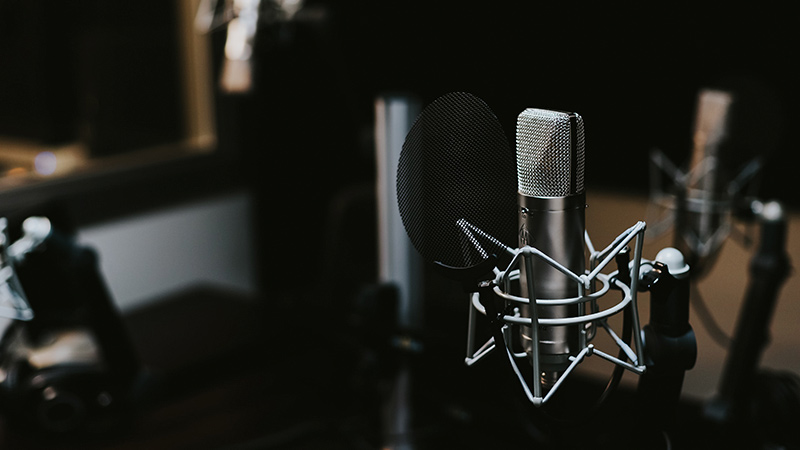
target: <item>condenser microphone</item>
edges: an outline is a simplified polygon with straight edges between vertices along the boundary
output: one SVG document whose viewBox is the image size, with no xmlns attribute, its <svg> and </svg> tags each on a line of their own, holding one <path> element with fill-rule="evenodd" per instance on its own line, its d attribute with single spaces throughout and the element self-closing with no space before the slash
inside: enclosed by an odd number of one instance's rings
<svg viewBox="0 0 800 450">
<path fill-rule="evenodd" d="M 723 159 L 725 155 L 722 149 L 728 135 L 728 125 L 733 96 L 730 92 L 705 88 L 699 93 L 697 101 L 692 153 L 684 191 L 679 194 L 675 218 L 676 228 L 675 245 L 685 256 L 697 274 L 712 259 L 727 234 L 728 228 L 728 217 L 732 211 L 731 199 L 728 191 L 733 177 Z"/>
<path fill-rule="evenodd" d="M 469 297 L 466 363 L 469 367 L 497 349 L 506 357 L 529 402 L 538 407 L 549 401 L 579 364 L 593 355 L 641 375 L 646 368 L 636 303 L 645 226 L 641 221 L 626 230 L 604 249 L 597 251 L 585 231 L 585 206 L 584 173 L 585 145 L 583 120 L 579 114 L 527 108 L 517 118 L 516 157 L 496 116 L 482 100 L 468 93 L 454 92 L 440 97 L 424 108 L 406 137 L 397 167 L 397 200 L 402 223 L 413 245 L 440 273 L 459 282 Z M 609 332 L 619 351 L 616 357 L 590 343 L 601 329 Z M 613 332 L 604 319 L 624 311 L 622 339 Z M 596 301 L 610 291 L 612 285 L 623 294 L 618 304 L 601 304 Z M 483 332 L 478 321 L 481 314 L 487 318 L 491 337 L 481 346 L 476 340 Z M 622 275 L 602 272 L 614 261 Z M 616 370 L 608 389 L 613 389 L 622 372 Z M 583 248 L 590 254 L 588 271 Z"/>
<path fill-rule="evenodd" d="M 516 143 L 519 211 L 519 245 L 534 247 L 576 274 L 584 274 L 585 266 L 584 246 L 585 222 L 585 206 L 584 173 L 585 145 L 583 120 L 579 114 L 529 108 L 518 115 Z M 543 386 L 551 386 L 570 363 L 570 357 L 579 351 L 579 325 L 558 325 L 554 326 L 538 326 L 538 343 L 533 341 L 530 327 L 521 327 L 522 348 L 531 356 L 533 346 L 539 345 L 541 379 Z M 533 260 L 532 280 L 520 275 L 521 292 L 528 292 L 528 285 L 533 282 L 536 299 L 564 299 L 577 297 L 579 293 L 575 282 L 542 260 Z M 535 305 L 540 319 L 575 317 L 578 313 L 576 304 Z M 530 317 L 530 306 L 523 305 L 523 315 Z M 527 273 L 523 266 L 519 273 Z"/>
</svg>

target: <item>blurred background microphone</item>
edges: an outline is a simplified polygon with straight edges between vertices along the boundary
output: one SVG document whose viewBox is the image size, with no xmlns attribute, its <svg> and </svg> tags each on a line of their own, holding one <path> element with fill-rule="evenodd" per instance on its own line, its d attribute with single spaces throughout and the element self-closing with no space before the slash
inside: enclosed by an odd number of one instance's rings
<svg viewBox="0 0 800 450">
<path fill-rule="evenodd" d="M 674 230 L 673 245 L 683 253 L 693 270 L 692 276 L 697 279 L 707 274 L 719 252 L 720 248 L 732 231 L 732 218 L 750 216 L 749 204 L 758 187 L 759 177 L 764 161 L 774 146 L 768 133 L 763 133 L 763 122 L 773 111 L 761 101 L 766 98 L 751 87 L 738 86 L 727 89 L 702 89 L 697 95 L 691 153 L 686 169 L 680 169 L 659 150 L 654 150 L 651 155 L 651 214 L 653 207 L 665 212 L 659 220 L 649 219 L 651 235 L 663 233 L 670 228 Z M 758 130 L 758 134 L 751 133 L 750 130 Z M 755 98 L 762 104 L 754 103 Z"/>
<path fill-rule="evenodd" d="M 585 147 L 583 121 L 579 114 L 528 108 L 517 117 L 517 165 L 520 212 L 519 221 L 519 245 L 535 247 L 575 273 L 582 274 L 585 269 L 584 240 L 585 228 L 585 205 L 584 175 Z M 569 358 L 578 352 L 579 330 L 578 325 L 540 327 L 538 335 L 543 384 L 550 387 L 570 364 Z M 564 299 L 579 296 L 577 284 L 547 263 L 538 260 L 532 269 L 535 294 L 540 299 Z M 564 318 L 578 315 L 577 305 L 538 306 L 538 318 Z M 530 357 L 533 345 L 530 327 L 523 327 L 521 334 L 523 347 Z M 520 276 L 521 292 L 526 293 L 531 280 Z M 530 306 L 523 305 L 523 316 L 531 317 Z"/>
<path fill-rule="evenodd" d="M 699 272 L 706 262 L 716 254 L 716 250 L 727 235 L 729 224 L 727 218 L 731 210 L 728 182 L 730 178 L 724 173 L 727 169 L 720 164 L 720 147 L 727 134 L 727 122 L 730 108 L 733 98 L 730 93 L 716 90 L 704 90 L 699 93 L 697 103 L 691 160 L 685 182 L 687 189 L 679 191 L 675 217 L 676 229 L 674 244 L 688 259 L 689 265 Z"/>
</svg>

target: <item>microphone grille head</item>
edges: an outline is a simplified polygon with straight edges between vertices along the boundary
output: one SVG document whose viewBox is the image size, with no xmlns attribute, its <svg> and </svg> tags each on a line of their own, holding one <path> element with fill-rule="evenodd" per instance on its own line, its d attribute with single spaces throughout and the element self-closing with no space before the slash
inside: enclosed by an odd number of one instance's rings
<svg viewBox="0 0 800 450">
<path fill-rule="evenodd" d="M 518 116 L 516 141 L 518 182 L 519 193 L 527 196 L 542 197 L 561 197 L 584 193 L 584 170 L 585 148 L 583 119 L 579 114 L 531 108 L 527 108 Z"/>
</svg>

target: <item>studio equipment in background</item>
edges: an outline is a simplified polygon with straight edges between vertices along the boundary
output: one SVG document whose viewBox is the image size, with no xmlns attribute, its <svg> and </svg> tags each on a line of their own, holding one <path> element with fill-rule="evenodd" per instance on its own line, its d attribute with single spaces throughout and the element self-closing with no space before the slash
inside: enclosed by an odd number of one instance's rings
<svg viewBox="0 0 800 450">
<path fill-rule="evenodd" d="M 379 96 L 375 103 L 376 185 L 378 220 L 378 274 L 384 296 L 375 297 L 372 301 L 386 301 L 386 297 L 390 297 L 396 310 L 391 315 L 395 323 L 387 325 L 393 329 L 389 337 L 391 346 L 400 356 L 382 412 L 382 449 L 409 450 L 414 448 L 412 437 L 414 430 L 415 409 L 413 392 L 417 376 L 412 369 L 409 359 L 422 350 L 423 343 L 421 337 L 424 325 L 423 284 L 423 262 L 406 235 L 398 210 L 395 177 L 398 162 L 405 137 L 421 109 L 420 102 L 414 96 L 399 94 Z"/>
<path fill-rule="evenodd" d="M 233 94 L 242 94 L 250 92 L 253 88 L 253 72 L 257 63 L 254 50 L 259 27 L 284 27 L 292 21 L 297 13 L 304 6 L 304 0 L 225 0 L 220 7 L 217 0 L 201 0 L 195 20 L 195 28 L 201 33 L 208 33 L 217 28 L 225 26 L 224 56 L 219 83 L 222 92 Z M 283 29 L 283 35 L 288 32 Z"/>
<path fill-rule="evenodd" d="M 6 275 L 2 288 L 5 299 L 17 299 L 19 314 L 16 321 L 7 324 L 0 341 L 0 403 L 11 426 L 33 432 L 60 435 L 90 430 L 100 431 L 113 428 L 130 409 L 132 402 L 130 395 L 139 375 L 140 364 L 120 316 L 113 303 L 99 270 L 97 255 L 93 250 L 77 243 L 74 236 L 61 230 L 46 217 L 29 217 L 22 223 L 21 238 L 3 248 L 3 271 Z M 25 309 L 23 299 L 27 299 L 30 309 Z"/>
<path fill-rule="evenodd" d="M 8 230 L 8 222 L 6 218 L 0 218 L 0 317 L 11 320 L 26 321 L 33 319 L 34 315 L 18 277 L 16 269 L 16 263 L 19 257 L 39 245 L 49 231 L 49 222 L 35 220 L 28 222 L 28 226 L 22 238 L 12 243 Z M 7 322 L 7 326 L 12 322 Z"/>
<path fill-rule="evenodd" d="M 650 214 L 659 216 L 659 220 L 649 231 L 656 235 L 672 230 L 675 247 L 681 249 L 693 265 L 692 278 L 698 280 L 713 277 L 713 267 L 723 245 L 737 228 L 736 224 L 760 228 L 756 240 L 744 234 L 746 245 L 755 240 L 758 244 L 749 264 L 749 277 L 735 327 L 730 335 L 719 327 L 694 282 L 692 294 L 692 306 L 711 337 L 727 351 L 717 393 L 705 403 L 703 414 L 711 426 L 719 426 L 719 436 L 729 436 L 724 442 L 741 444 L 754 435 L 767 444 L 799 445 L 800 437 L 793 429 L 800 420 L 800 377 L 791 372 L 759 369 L 761 355 L 769 342 L 769 330 L 779 291 L 790 273 L 791 263 L 786 250 L 787 214 L 780 202 L 763 200 L 757 196 L 765 158 L 774 150 L 771 135 L 777 134 L 774 106 L 757 94 L 762 91 L 741 88 L 737 89 L 700 89 L 697 98 L 691 156 L 685 169 L 679 169 L 660 149 L 651 152 Z"/>
<path fill-rule="evenodd" d="M 651 152 L 650 179 L 650 214 L 659 217 L 648 232 L 653 236 L 673 229 L 674 246 L 682 251 L 693 268 L 693 277 L 699 278 L 709 271 L 722 245 L 731 232 L 732 219 L 748 209 L 758 187 L 758 179 L 764 162 L 757 155 L 742 163 L 742 154 L 751 154 L 732 144 L 736 134 L 731 128 L 732 117 L 743 107 L 737 104 L 736 96 L 726 90 L 702 89 L 698 95 L 696 107 L 691 156 L 686 169 L 679 169 L 662 151 L 655 149 Z"/>
<path fill-rule="evenodd" d="M 759 369 L 760 359 L 770 340 L 769 330 L 779 291 L 790 274 L 791 262 L 786 249 L 787 227 L 787 216 L 780 202 L 753 202 L 753 215 L 760 228 L 759 244 L 749 264 L 749 279 L 721 376 L 717 393 L 706 403 L 704 414 L 711 420 L 720 425 L 723 432 L 744 428 L 748 428 L 774 443 L 800 445 L 800 437 L 794 426 L 800 422 L 800 378 L 797 374 L 787 371 Z"/>
</svg>

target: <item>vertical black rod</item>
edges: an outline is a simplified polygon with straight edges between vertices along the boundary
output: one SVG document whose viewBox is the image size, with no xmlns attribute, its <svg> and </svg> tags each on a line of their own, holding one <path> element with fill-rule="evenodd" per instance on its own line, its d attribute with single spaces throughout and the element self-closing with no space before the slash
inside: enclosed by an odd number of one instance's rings
<svg viewBox="0 0 800 450">
<path fill-rule="evenodd" d="M 761 216 L 760 244 L 750 263 L 750 282 L 737 321 L 735 332 L 722 374 L 718 395 L 707 405 L 706 412 L 709 417 L 719 422 L 728 423 L 736 423 L 748 420 L 748 411 L 752 397 L 751 392 L 755 389 L 754 380 L 761 355 L 769 340 L 769 328 L 777 299 L 778 292 L 790 272 L 790 261 L 785 249 L 787 228 L 786 219 L 779 204 L 769 202 L 764 208 L 764 212 Z"/>
</svg>

